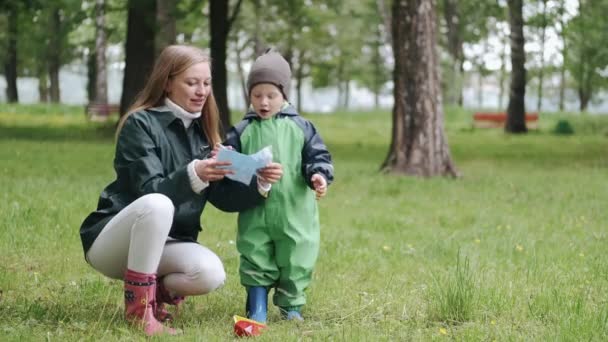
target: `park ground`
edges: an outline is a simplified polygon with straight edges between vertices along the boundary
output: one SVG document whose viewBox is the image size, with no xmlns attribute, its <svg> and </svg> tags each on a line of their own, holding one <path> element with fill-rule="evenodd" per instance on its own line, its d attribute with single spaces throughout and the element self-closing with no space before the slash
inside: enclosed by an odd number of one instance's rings
<svg viewBox="0 0 608 342">
<path fill-rule="evenodd" d="M 336 179 L 326 198 L 319 202 L 322 225 L 321 252 L 301 324 L 281 321 L 274 306 L 270 311 L 270 329 L 257 340 L 333 340 L 360 341 L 381 340 L 477 340 L 600 341 L 608 339 L 608 209 L 608 116 L 541 112 L 540 128 L 525 135 L 506 135 L 499 129 L 472 129 L 471 111 L 448 107 L 446 111 L 446 128 L 453 159 L 463 177 L 455 180 L 443 178 L 423 179 L 383 174 L 378 171 L 389 147 L 391 120 L 389 111 L 307 116 L 320 130 L 335 159 Z M 122 283 L 101 277 L 84 262 L 78 231 L 81 221 L 95 206 L 100 190 L 114 178 L 112 124 L 86 123 L 81 107 L 0 106 L 0 339 L 6 341 L 143 340 L 143 336 L 123 322 Z M 210 295 L 188 299 L 178 312 L 176 326 L 184 330 L 184 335 L 165 339 L 175 341 L 219 341 L 232 339 L 232 315 L 244 315 L 244 291 L 238 280 L 238 257 L 235 247 L 236 216 L 209 208 L 201 218 L 205 229 L 198 240 L 213 249 L 224 262 L 228 276 L 226 285 Z M 575 134 L 561 135 L 553 132 L 559 120 L 567 120 Z"/>
</svg>

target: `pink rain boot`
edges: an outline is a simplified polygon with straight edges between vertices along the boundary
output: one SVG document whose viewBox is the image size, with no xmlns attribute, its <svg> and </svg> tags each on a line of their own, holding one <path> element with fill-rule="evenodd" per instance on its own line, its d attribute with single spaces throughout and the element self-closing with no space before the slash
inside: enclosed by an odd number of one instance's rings
<svg viewBox="0 0 608 342">
<path fill-rule="evenodd" d="M 178 333 L 174 329 L 164 326 L 154 317 L 156 282 L 156 275 L 152 274 L 146 274 L 137 272 L 130 270 L 126 270 L 124 282 L 125 310 L 125 315 L 127 320 L 143 327 L 145 334 L 149 336 L 164 334 L 174 335 Z"/>
<path fill-rule="evenodd" d="M 162 322 L 172 322 L 174 318 L 172 314 L 167 311 L 164 304 L 175 305 L 176 307 L 176 314 L 178 310 L 178 305 L 186 298 L 179 296 L 171 296 L 169 292 L 166 288 L 161 278 L 157 280 L 156 303 L 155 315 L 156 319 Z"/>
</svg>

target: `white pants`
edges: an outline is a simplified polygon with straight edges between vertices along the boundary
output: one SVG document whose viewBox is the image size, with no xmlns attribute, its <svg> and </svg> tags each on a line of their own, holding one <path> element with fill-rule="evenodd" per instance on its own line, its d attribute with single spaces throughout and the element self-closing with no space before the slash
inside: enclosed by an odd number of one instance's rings
<svg viewBox="0 0 608 342">
<path fill-rule="evenodd" d="M 125 208 L 108 222 L 87 253 L 87 261 L 98 271 L 111 278 L 122 279 L 127 269 L 143 273 L 156 273 L 159 278 L 163 277 L 163 284 L 171 294 L 181 296 L 206 294 L 222 286 L 226 278 L 222 262 L 217 255 L 207 248 L 196 243 L 171 240 L 168 236 L 173 221 L 174 207 L 169 198 L 161 194 L 150 194 L 141 197 Z"/>
</svg>

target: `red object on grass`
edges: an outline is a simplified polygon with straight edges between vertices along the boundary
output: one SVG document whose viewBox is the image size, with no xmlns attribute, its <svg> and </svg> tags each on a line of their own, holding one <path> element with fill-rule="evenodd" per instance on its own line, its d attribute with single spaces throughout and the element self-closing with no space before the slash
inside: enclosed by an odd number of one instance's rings
<svg viewBox="0 0 608 342">
<path fill-rule="evenodd" d="M 237 336 L 242 337 L 254 336 L 258 336 L 262 334 L 263 330 L 267 328 L 266 325 L 250 319 L 235 315 L 234 318 L 234 332 Z"/>
</svg>

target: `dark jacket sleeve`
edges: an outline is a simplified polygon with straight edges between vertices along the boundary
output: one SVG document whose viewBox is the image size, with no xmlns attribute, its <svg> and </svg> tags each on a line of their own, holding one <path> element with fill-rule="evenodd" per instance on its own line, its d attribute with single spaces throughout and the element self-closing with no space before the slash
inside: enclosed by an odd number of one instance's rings
<svg viewBox="0 0 608 342">
<path fill-rule="evenodd" d="M 334 170 L 331 156 L 325 144 L 312 123 L 302 119 L 305 136 L 305 143 L 302 152 L 302 170 L 306 183 L 312 188 L 311 178 L 315 173 L 319 173 L 323 175 L 327 181 L 328 185 L 332 183 L 334 178 Z"/>
<path fill-rule="evenodd" d="M 166 175 L 160 157 L 160 148 L 154 141 L 149 124 L 142 118 L 131 116 L 126 121 L 118 137 L 114 166 L 119 179 L 123 180 L 129 188 L 131 193 L 137 197 L 152 193 L 161 193 L 170 198 L 176 205 L 192 198 L 193 193 L 188 177 L 186 165 Z"/>
<path fill-rule="evenodd" d="M 253 208 L 264 201 L 265 198 L 259 193 L 257 185 L 257 177 L 254 177 L 249 185 L 246 185 L 242 183 L 225 178 L 223 180 L 216 182 L 211 182 L 207 192 L 208 200 L 217 208 L 223 211 L 230 212 L 238 212 Z"/>
</svg>

